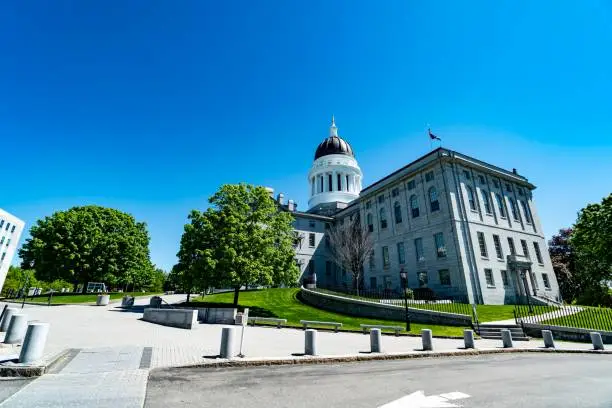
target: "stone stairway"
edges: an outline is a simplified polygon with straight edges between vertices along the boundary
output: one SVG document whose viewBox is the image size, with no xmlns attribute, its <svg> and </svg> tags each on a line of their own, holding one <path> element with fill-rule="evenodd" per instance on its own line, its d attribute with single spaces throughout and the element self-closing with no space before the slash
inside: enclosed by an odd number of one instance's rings
<svg viewBox="0 0 612 408">
<path fill-rule="evenodd" d="M 522 330 L 521 326 L 515 325 L 488 324 L 487 324 L 480 324 L 478 333 L 482 339 L 497 339 L 501 340 L 501 329 L 509 329 L 512 335 L 512 339 L 518 341 L 528 341 L 529 339 Z"/>
</svg>

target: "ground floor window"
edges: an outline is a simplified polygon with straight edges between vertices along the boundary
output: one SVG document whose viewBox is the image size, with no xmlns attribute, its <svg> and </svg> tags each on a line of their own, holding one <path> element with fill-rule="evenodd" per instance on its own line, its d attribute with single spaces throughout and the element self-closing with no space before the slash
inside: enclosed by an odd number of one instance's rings
<svg viewBox="0 0 612 408">
<path fill-rule="evenodd" d="M 550 280 L 549 282 L 548 274 L 544 273 L 542 275 L 543 282 L 546 289 L 551 289 Z"/>
<path fill-rule="evenodd" d="M 486 283 L 488 287 L 495 287 L 494 276 L 493 278 L 493 273 L 492 269 L 485 269 L 484 271 L 485 273 Z"/>
<path fill-rule="evenodd" d="M 503 283 L 504 287 L 508 287 L 509 285 L 509 280 L 508 275 L 506 270 L 502 270 L 501 273 Z"/>
<path fill-rule="evenodd" d="M 440 284 L 445 286 L 449 286 L 451 285 L 451 281 L 450 272 L 448 269 L 443 269 L 438 271 L 439 275 Z"/>
<path fill-rule="evenodd" d="M 417 275 L 417 280 L 420 288 L 421 287 L 427 287 L 428 283 L 428 279 L 427 272 L 425 271 L 421 272 L 418 272 Z"/>
</svg>

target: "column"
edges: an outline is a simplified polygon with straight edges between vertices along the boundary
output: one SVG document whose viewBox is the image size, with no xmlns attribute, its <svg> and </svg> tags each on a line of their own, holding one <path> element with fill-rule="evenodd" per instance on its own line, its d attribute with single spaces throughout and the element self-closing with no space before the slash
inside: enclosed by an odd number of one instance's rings
<svg viewBox="0 0 612 408">
<path fill-rule="evenodd" d="M 337 186 L 337 173 L 334 169 L 334 171 L 332 171 L 332 189 L 330 190 L 334 191 L 339 190 L 339 186 Z M 333 187 L 335 186 L 336 188 Z"/>
<path fill-rule="evenodd" d="M 340 177 L 340 191 L 345 191 L 346 187 L 345 186 L 346 182 L 345 181 L 345 176 L 343 172 L 341 172 L 339 173 Z"/>
<path fill-rule="evenodd" d="M 311 190 L 311 196 L 314 196 L 316 190 L 315 189 L 315 178 L 313 177 L 312 176 L 310 180 Z"/>
</svg>

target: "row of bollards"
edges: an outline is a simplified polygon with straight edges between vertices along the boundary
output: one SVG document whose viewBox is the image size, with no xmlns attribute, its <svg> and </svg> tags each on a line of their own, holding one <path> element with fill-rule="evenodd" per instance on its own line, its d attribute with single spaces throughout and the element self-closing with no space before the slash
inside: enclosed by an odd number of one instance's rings
<svg viewBox="0 0 612 408">
<path fill-rule="evenodd" d="M 41 322 L 28 322 L 26 314 L 18 313 L 18 309 L 9 307 L 4 309 L 0 325 L 0 332 L 6 332 L 3 343 L 6 344 L 18 344 L 22 343 L 22 345 L 18 361 L 25 364 L 34 362 L 40 359 L 43 355 L 44 348 L 50 324 Z"/>
</svg>

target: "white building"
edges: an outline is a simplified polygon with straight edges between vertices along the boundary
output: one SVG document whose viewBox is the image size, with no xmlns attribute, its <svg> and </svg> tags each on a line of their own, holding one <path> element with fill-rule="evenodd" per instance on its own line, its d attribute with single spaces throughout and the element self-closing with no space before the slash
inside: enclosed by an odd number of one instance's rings
<svg viewBox="0 0 612 408">
<path fill-rule="evenodd" d="M 362 174 L 350 145 L 339 136 L 333 119 L 329 137 L 318 146 L 313 165 L 308 175 L 310 197 L 308 212 L 297 212 L 293 201 L 284 207 L 295 214 L 295 225 L 300 238 L 296 248 L 298 262 L 301 266 L 303 280 L 316 273 L 318 286 L 351 286 L 351 276 L 336 265 L 330 255 L 325 230 L 346 217 L 359 216 L 362 223 L 374 235 L 375 247 L 369 262 L 365 265 L 361 287 L 376 289 L 400 289 L 400 270 L 408 272 L 408 286 L 412 288 L 428 287 L 438 296 L 488 304 L 521 303 L 529 296 L 534 303 L 560 299 L 558 286 L 533 198 L 534 185 L 514 169 L 509 171 L 448 149 L 438 148 L 363 189 L 361 188 Z"/>
<path fill-rule="evenodd" d="M 17 250 L 17 246 L 25 224 L 24 222 L 0 208 L 0 290 L 1 292 L 10 265 Z"/>
</svg>

